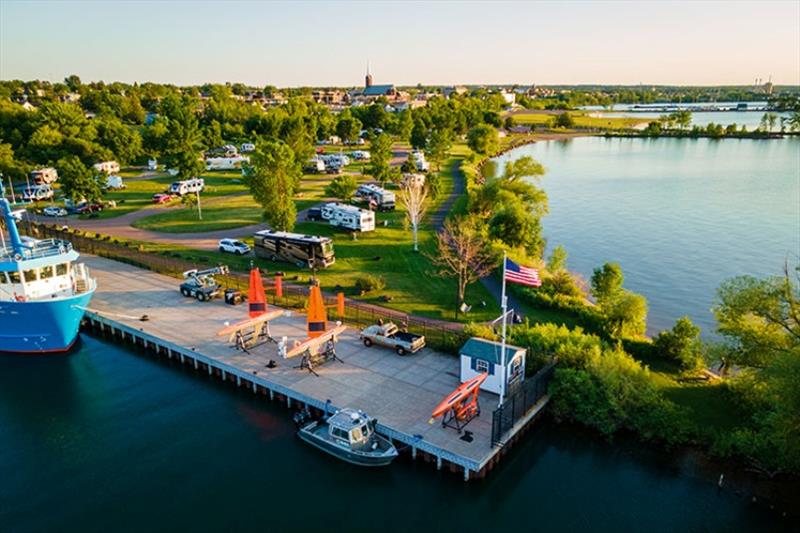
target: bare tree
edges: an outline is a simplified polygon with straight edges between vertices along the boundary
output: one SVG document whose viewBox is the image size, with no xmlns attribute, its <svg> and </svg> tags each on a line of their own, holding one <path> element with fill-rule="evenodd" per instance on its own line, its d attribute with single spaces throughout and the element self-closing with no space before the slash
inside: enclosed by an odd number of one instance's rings
<svg viewBox="0 0 800 533">
<path fill-rule="evenodd" d="M 466 287 L 470 284 L 489 274 L 496 267 L 498 258 L 489 245 L 485 229 L 479 219 L 473 216 L 465 216 L 446 220 L 441 231 L 437 235 L 437 244 L 435 255 L 430 255 L 429 259 L 439 268 L 438 275 L 446 277 L 456 277 L 458 282 L 458 301 L 459 307 L 464 301 Z"/>
<path fill-rule="evenodd" d="M 400 201 L 406 211 L 406 220 L 412 229 L 413 237 L 413 248 L 415 252 L 418 251 L 418 228 L 428 208 L 427 195 L 427 189 L 420 183 L 416 180 L 410 179 L 404 182 L 400 189 L 399 194 Z"/>
</svg>

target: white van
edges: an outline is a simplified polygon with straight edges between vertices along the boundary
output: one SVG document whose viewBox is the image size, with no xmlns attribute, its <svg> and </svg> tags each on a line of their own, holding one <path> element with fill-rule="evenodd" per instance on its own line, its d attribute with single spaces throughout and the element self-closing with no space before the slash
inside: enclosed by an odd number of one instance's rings
<svg viewBox="0 0 800 533">
<path fill-rule="evenodd" d="M 345 204 L 330 202 L 321 207 L 321 217 L 333 226 L 340 227 L 354 231 L 362 231 L 360 232 L 373 231 L 375 228 L 375 217 L 374 212 Z"/>
<path fill-rule="evenodd" d="M 192 179 L 179 181 L 172 183 L 169 189 L 169 193 L 181 196 L 204 191 L 204 180 L 201 178 L 194 178 Z"/>
<path fill-rule="evenodd" d="M 46 184 L 26 187 L 23 192 L 23 199 L 26 201 L 35 201 L 48 200 L 53 198 L 54 192 L 51 186 Z"/>
</svg>

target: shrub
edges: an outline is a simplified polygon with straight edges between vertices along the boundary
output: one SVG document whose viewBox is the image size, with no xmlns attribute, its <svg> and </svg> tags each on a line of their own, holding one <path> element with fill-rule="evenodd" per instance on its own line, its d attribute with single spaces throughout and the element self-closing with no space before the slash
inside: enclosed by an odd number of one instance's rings
<svg viewBox="0 0 800 533">
<path fill-rule="evenodd" d="M 702 346 L 699 337 L 701 329 L 694 325 L 688 317 L 684 316 L 678 320 L 672 329 L 663 331 L 657 335 L 653 342 L 654 350 L 661 356 L 676 362 L 685 370 L 696 370 L 703 366 Z"/>
<path fill-rule="evenodd" d="M 356 279 L 355 284 L 355 288 L 359 293 L 363 294 L 376 291 L 379 291 L 385 288 L 386 284 L 385 279 L 381 276 L 365 275 Z"/>
</svg>

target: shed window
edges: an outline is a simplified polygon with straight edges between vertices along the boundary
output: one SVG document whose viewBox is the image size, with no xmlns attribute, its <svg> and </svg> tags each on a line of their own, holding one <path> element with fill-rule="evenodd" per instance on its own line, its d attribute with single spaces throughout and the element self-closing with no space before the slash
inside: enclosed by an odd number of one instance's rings
<svg viewBox="0 0 800 533">
<path fill-rule="evenodd" d="M 489 364 L 487 361 L 483 360 L 477 360 L 476 363 L 476 371 L 480 373 L 489 372 Z"/>
</svg>

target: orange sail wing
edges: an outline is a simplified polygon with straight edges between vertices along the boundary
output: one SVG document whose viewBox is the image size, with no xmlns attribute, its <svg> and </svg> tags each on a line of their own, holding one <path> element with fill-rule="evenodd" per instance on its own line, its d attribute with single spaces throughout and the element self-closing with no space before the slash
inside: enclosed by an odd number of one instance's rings
<svg viewBox="0 0 800 533">
<path fill-rule="evenodd" d="M 252 268 L 250 272 L 248 299 L 249 316 L 253 318 L 257 317 L 265 313 L 267 309 L 265 294 L 262 279 L 258 268 Z"/>
</svg>

